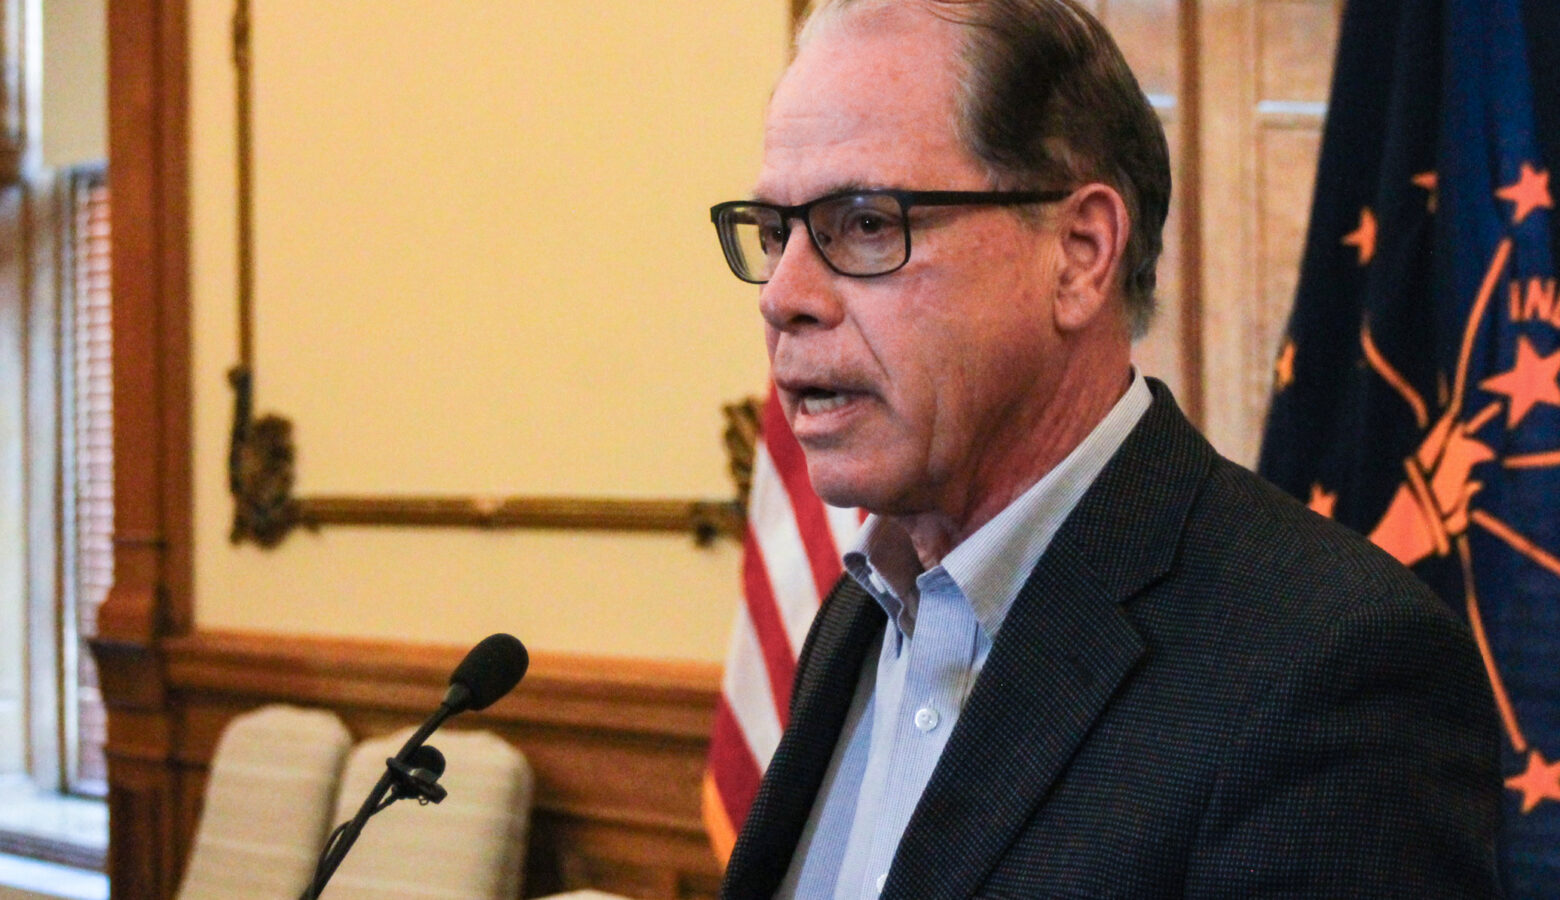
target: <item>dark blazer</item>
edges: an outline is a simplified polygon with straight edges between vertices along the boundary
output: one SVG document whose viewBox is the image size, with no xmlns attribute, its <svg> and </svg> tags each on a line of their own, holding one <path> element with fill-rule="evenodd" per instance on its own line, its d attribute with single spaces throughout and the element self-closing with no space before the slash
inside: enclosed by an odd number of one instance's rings
<svg viewBox="0 0 1560 900">
<path fill-rule="evenodd" d="M 1068 518 L 1022 588 L 898 847 L 883 898 L 1051 897 L 1484 897 L 1498 894 L 1493 853 L 1499 803 L 1498 733 L 1491 690 L 1467 627 L 1398 563 L 1343 527 L 1315 515 L 1215 451 L 1183 417 L 1164 385 L 1152 381 L 1153 405 Z M 845 578 L 825 601 L 801 653 L 790 720 L 729 863 L 722 897 L 768 898 L 783 878 L 831 757 L 867 651 L 878 646 L 885 617 L 865 593 Z"/>
</svg>

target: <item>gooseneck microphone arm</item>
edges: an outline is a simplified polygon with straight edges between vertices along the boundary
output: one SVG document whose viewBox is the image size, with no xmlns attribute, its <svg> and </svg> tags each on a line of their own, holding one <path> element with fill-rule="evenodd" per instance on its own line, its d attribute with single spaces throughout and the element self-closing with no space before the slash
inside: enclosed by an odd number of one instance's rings
<svg viewBox="0 0 1560 900">
<path fill-rule="evenodd" d="M 396 763 L 405 763 L 412 755 L 443 722 L 460 711 L 442 703 L 438 710 L 424 722 L 394 757 L 387 761 L 386 769 L 352 819 L 338 830 L 336 839 L 326 847 L 309 888 L 302 896 L 303 900 L 316 900 L 360 835 L 369 818 L 387 806 L 385 799 L 397 777 Z"/>
<path fill-rule="evenodd" d="M 436 803 L 444 795 L 441 787 L 436 795 L 422 794 L 432 785 L 402 784 L 408 777 L 414 778 L 413 759 L 428 737 L 447 720 L 460 712 L 484 709 L 511 690 L 522 678 L 528 666 L 528 654 L 519 640 L 510 635 L 499 633 L 486 638 L 469 652 L 451 676 L 449 687 L 440 706 L 411 736 L 396 755 L 386 761 L 386 769 L 352 819 L 338 828 L 323 850 L 310 885 L 299 900 L 316 900 L 361 833 L 369 818 L 403 796 L 427 796 Z M 441 771 L 443 759 L 435 750 L 429 755 L 436 757 Z M 397 790 L 388 800 L 384 799 L 394 786 Z"/>
</svg>

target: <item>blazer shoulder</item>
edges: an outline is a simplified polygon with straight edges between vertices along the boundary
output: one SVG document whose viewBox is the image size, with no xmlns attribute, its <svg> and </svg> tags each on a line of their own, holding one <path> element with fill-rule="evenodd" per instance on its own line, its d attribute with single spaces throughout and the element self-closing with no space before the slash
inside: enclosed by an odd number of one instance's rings
<svg viewBox="0 0 1560 900">
<path fill-rule="evenodd" d="M 1189 565 L 1219 571 L 1232 594 L 1270 597 L 1297 613 L 1330 618 L 1362 604 L 1402 604 L 1409 613 L 1462 623 L 1430 588 L 1394 557 L 1357 532 L 1310 509 L 1248 469 L 1221 457 L 1215 460 L 1189 516 L 1181 555 Z"/>
</svg>

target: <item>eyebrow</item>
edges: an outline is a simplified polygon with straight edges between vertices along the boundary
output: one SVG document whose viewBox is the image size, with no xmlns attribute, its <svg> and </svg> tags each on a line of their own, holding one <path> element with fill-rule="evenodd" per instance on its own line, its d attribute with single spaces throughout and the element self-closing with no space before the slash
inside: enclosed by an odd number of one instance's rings
<svg viewBox="0 0 1560 900">
<path fill-rule="evenodd" d="M 825 197 L 848 193 L 898 189 L 890 185 L 859 181 L 850 181 L 837 184 L 813 195 L 809 199 L 802 201 L 805 203 Z M 755 190 L 749 194 L 749 201 L 778 206 L 787 205 L 777 203 L 772 199 L 764 197 L 761 192 Z"/>
</svg>

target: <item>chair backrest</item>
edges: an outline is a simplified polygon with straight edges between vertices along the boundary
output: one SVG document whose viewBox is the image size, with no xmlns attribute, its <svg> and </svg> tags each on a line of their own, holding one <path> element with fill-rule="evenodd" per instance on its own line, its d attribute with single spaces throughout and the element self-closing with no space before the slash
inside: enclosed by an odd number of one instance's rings
<svg viewBox="0 0 1560 900">
<path fill-rule="evenodd" d="M 178 900 L 293 900 L 308 886 L 329 824 L 342 764 L 351 744 L 350 734 L 334 713 L 275 704 L 236 717 L 225 727 L 214 754 L 204 795 L 204 805 Z"/>
<path fill-rule="evenodd" d="M 392 897 L 461 900 L 511 900 L 518 898 L 533 791 L 533 776 L 524 755 L 510 744 L 489 732 L 439 731 L 428 741 L 443 753 L 447 766 L 439 782 L 449 793 L 441 803 L 423 806 L 414 800 L 402 800 L 372 818 L 323 893 L 322 900 L 381 900 Z M 360 743 L 351 751 L 338 795 L 335 817 L 338 822 L 350 819 L 385 770 L 387 758 L 394 756 L 413 731 L 409 729 Z"/>
</svg>

